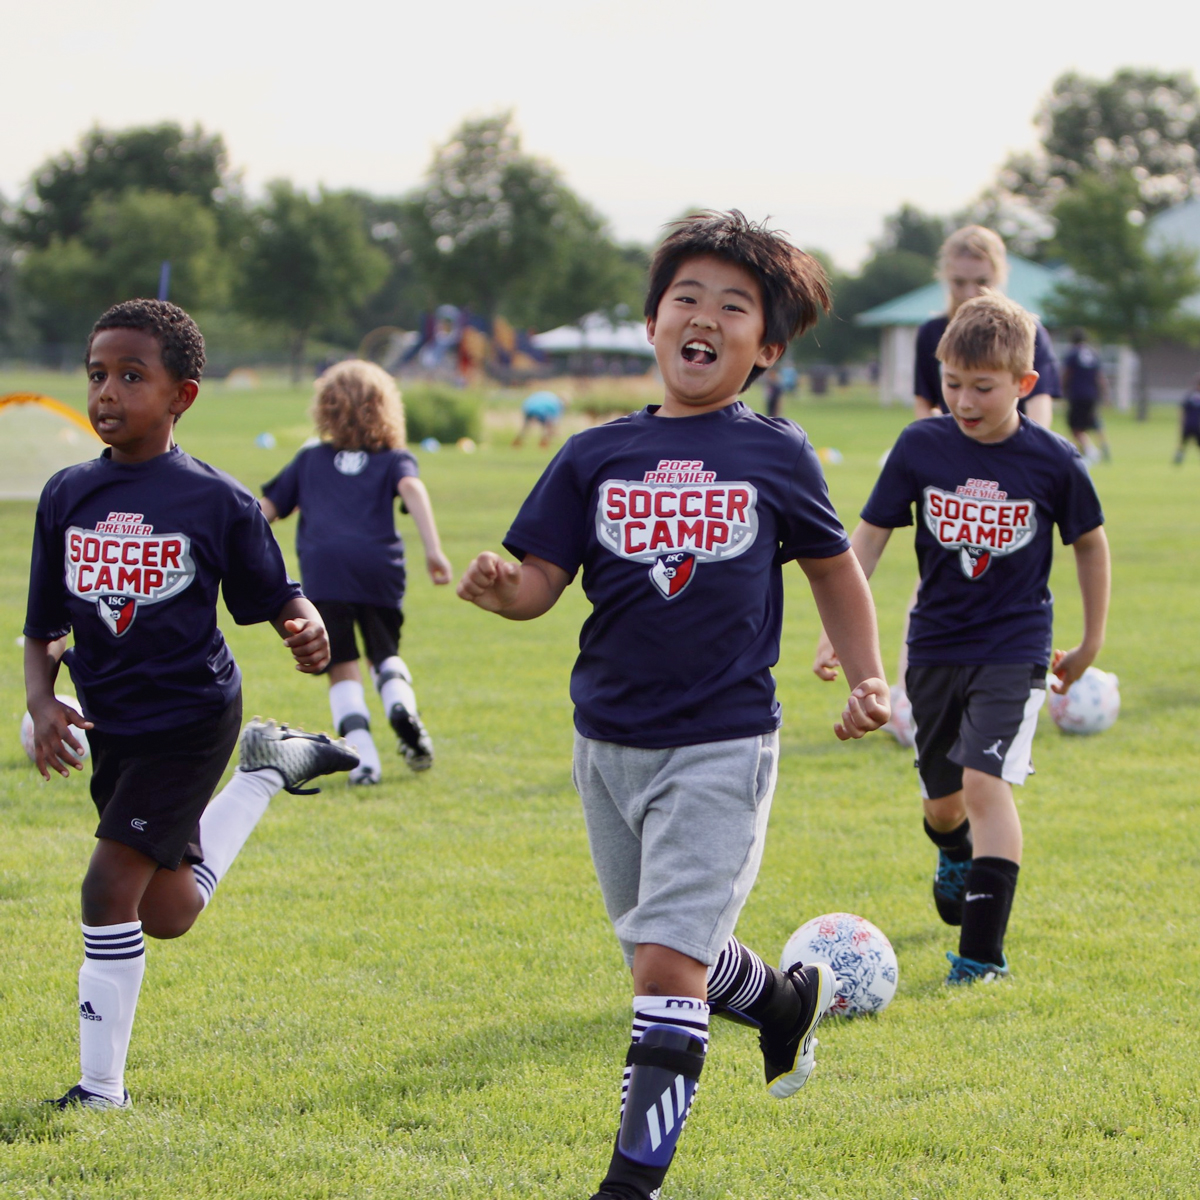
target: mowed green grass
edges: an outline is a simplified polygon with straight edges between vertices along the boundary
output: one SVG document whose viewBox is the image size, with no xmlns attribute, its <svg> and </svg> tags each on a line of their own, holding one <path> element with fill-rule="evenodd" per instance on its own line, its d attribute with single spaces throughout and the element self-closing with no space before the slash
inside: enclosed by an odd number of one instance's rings
<svg viewBox="0 0 1200 1200">
<path fill-rule="evenodd" d="M 428 583 L 415 553 L 403 645 L 439 755 L 428 775 L 410 776 L 386 744 L 386 782 L 366 793 L 333 781 L 315 798 L 279 796 L 195 929 L 179 942 L 151 943 L 127 1078 L 136 1106 L 124 1114 L 45 1113 L 36 1103 L 76 1081 L 78 890 L 95 827 L 84 776 L 41 784 L 16 739 L 23 704 L 19 648 L 33 503 L 0 503 L 0 1196 L 36 1198 L 588 1198 L 608 1158 L 628 1025 L 628 980 L 601 907 L 570 776 L 571 713 L 566 683 L 585 603 L 575 585 L 547 617 L 522 625 L 487 616 Z M 738 933 L 772 958 L 797 924 L 824 911 L 855 910 L 884 928 L 900 956 L 900 992 L 880 1018 L 823 1026 L 816 1076 L 792 1102 L 769 1100 L 751 1031 L 717 1022 L 703 1085 L 665 1190 L 667 1200 L 1188 1197 L 1200 1194 L 1200 1133 L 1196 1095 L 1200 835 L 1195 818 L 1200 649 L 1196 633 L 1200 460 L 1172 467 L 1176 414 L 1162 408 L 1145 424 L 1110 416 L 1115 462 L 1096 468 L 1114 554 L 1114 603 L 1102 665 L 1120 675 L 1124 709 L 1115 729 L 1093 740 L 1061 736 L 1044 713 L 1035 748 L 1038 774 L 1019 794 L 1027 851 L 1008 944 L 1014 976 L 1002 985 L 950 991 L 941 986 L 955 934 L 939 924 L 928 893 L 934 854 L 923 836 L 912 758 L 884 734 L 844 746 L 830 732 L 844 693 L 809 674 L 816 625 L 802 572 L 792 566 L 779 686 L 785 712 L 782 768 L 765 860 Z M 451 449 L 420 457 L 449 554 L 459 570 L 477 550 L 495 547 L 549 452 L 496 440 L 470 456 Z M 178 429 L 185 448 L 257 486 L 284 464 L 308 433 L 305 391 L 226 392 L 212 385 Z M 877 407 L 864 392 L 794 406 L 816 445 L 842 451 L 828 482 L 850 525 L 905 414 Z M 297 675 L 269 627 L 240 628 L 223 625 L 245 674 L 246 709 L 322 729 L 329 724 L 324 683 Z M 916 573 L 909 535 L 898 534 L 875 579 L 886 661 L 894 665 L 904 604 Z M 1060 550 L 1055 571 L 1058 646 L 1075 644 L 1080 616 L 1071 552 Z M 31 384 L 80 404 L 82 378 L 0 376 L 0 392 Z M 262 451 L 253 437 L 269 429 L 278 446 Z M 295 529 L 277 529 L 290 557 Z"/>
</svg>

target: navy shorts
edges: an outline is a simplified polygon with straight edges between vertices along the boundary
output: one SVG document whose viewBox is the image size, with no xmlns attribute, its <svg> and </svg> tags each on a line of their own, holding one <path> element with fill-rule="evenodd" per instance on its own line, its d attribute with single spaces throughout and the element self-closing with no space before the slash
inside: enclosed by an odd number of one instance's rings
<svg viewBox="0 0 1200 1200">
<path fill-rule="evenodd" d="M 167 869 L 176 870 L 182 861 L 203 862 L 198 823 L 220 780 L 238 740 L 242 718 L 241 693 L 220 713 L 188 725 L 150 733 L 122 735 L 88 732 L 93 764 L 90 791 L 101 818 L 95 836 L 131 846 Z"/>
<path fill-rule="evenodd" d="M 939 799 L 961 790 L 964 766 L 1021 785 L 1033 770 L 1031 751 L 1039 711 L 1046 698 L 1046 666 L 1033 664 L 919 665 L 909 664 L 906 676 L 906 691 L 911 702 L 922 796 L 927 799 Z"/>
<path fill-rule="evenodd" d="M 385 660 L 398 654 L 400 635 L 404 617 L 399 605 L 395 607 L 332 601 L 313 600 L 326 626 L 331 650 L 330 666 L 358 661 L 360 653 L 355 634 L 355 625 L 361 632 L 366 658 L 376 668 Z"/>
</svg>

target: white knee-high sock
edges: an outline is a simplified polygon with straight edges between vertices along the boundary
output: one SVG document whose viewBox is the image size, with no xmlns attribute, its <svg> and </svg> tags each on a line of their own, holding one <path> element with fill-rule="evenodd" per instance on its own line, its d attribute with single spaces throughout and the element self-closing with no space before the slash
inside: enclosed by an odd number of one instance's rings
<svg viewBox="0 0 1200 1200">
<path fill-rule="evenodd" d="M 707 1052 L 709 1037 L 709 1004 L 692 997 L 652 996 L 635 995 L 633 999 L 633 1016 L 631 1032 L 631 1042 L 636 1045 L 649 1025 L 673 1025 L 699 1040 Z M 632 1068 L 626 1064 L 622 1079 L 620 1113 L 624 1115 Z"/>
<path fill-rule="evenodd" d="M 417 714 L 417 708 L 411 674 L 403 659 L 398 656 L 392 656 L 382 662 L 377 669 L 372 668 L 372 675 L 382 700 L 386 712 L 390 713 L 393 706 L 399 702 L 410 714 Z"/>
<path fill-rule="evenodd" d="M 331 684 L 329 692 L 330 707 L 336 733 L 344 738 L 359 753 L 360 765 L 350 773 L 351 781 L 370 773 L 377 778 L 381 772 L 381 761 L 370 731 L 370 717 L 362 683 L 356 680 L 345 680 Z"/>
<path fill-rule="evenodd" d="M 204 861 L 193 865 L 193 872 L 205 907 L 210 901 L 218 883 L 230 867 L 268 806 L 271 799 L 282 787 L 283 781 L 279 773 L 271 769 L 243 773 L 239 768 L 224 788 L 212 799 L 201 817 L 200 830 Z"/>
<path fill-rule="evenodd" d="M 79 975 L 79 995 L 81 1086 L 91 1092 L 105 1096 L 119 1104 L 124 1100 L 124 1072 L 138 997 L 145 969 L 145 957 L 141 921 L 103 926 L 82 925 L 85 956 Z"/>
</svg>

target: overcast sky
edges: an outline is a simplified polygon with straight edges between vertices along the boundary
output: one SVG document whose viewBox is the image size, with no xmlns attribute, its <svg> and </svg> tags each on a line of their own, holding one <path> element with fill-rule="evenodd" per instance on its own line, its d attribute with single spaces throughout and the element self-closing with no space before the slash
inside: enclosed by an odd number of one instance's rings
<svg viewBox="0 0 1200 1200">
<path fill-rule="evenodd" d="M 1008 153 L 1036 145 L 1032 116 L 1056 77 L 1068 68 L 1103 78 L 1126 64 L 1200 73 L 1200 5 L 1193 0 L 1141 0 L 1135 5 L 1082 5 L 1043 0 L 977 5 L 930 0 L 812 4 L 802 0 L 527 0 L 402 3 L 217 0 L 188 4 L 158 0 L 52 0 L 5 6 L 0 191 L 12 199 L 40 162 L 68 147 L 94 122 L 112 128 L 174 120 L 220 132 L 252 191 L 274 177 L 396 195 L 419 183 L 434 149 L 466 117 L 513 108 L 526 150 L 551 161 L 625 240 L 653 241 L 659 226 L 688 206 L 740 207 L 755 218 L 769 215 L 801 245 L 825 249 L 845 268 L 857 265 L 886 215 L 905 201 L 948 214 L 983 189 Z"/>
</svg>

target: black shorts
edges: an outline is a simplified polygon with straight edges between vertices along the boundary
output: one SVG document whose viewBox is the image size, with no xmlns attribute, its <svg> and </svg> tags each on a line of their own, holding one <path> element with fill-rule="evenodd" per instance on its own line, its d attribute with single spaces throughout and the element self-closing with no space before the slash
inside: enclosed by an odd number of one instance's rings
<svg viewBox="0 0 1200 1200">
<path fill-rule="evenodd" d="M 401 628 L 404 618 L 402 610 L 397 607 L 314 600 L 314 604 L 326 625 L 331 649 L 330 666 L 357 661 L 360 655 L 355 633 L 356 624 L 361 632 L 367 659 L 376 668 L 385 660 L 398 654 Z"/>
<path fill-rule="evenodd" d="M 935 800 L 961 790 L 964 767 L 975 769 L 1020 785 L 1033 770 L 1031 751 L 1038 713 L 1046 697 L 1046 666 L 1021 664 L 945 665 L 908 665 L 905 685 L 912 709 L 922 796 Z"/>
<path fill-rule="evenodd" d="M 1094 400 L 1073 400 L 1068 400 L 1068 427 L 1074 433 L 1079 433 L 1102 429 L 1102 424 L 1096 412 L 1098 401 Z"/>
<path fill-rule="evenodd" d="M 104 734 L 93 730 L 89 735 L 93 766 L 90 789 L 101 818 L 94 836 L 129 845 L 168 869 L 175 870 L 181 862 L 198 863 L 203 861 L 198 821 L 220 781 L 238 739 L 242 720 L 242 702 L 240 693 L 219 715 L 177 728 L 135 735 Z"/>
</svg>

